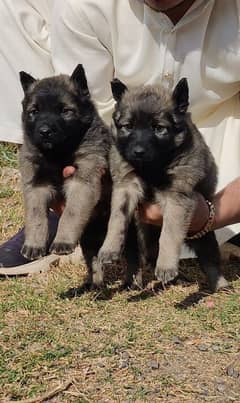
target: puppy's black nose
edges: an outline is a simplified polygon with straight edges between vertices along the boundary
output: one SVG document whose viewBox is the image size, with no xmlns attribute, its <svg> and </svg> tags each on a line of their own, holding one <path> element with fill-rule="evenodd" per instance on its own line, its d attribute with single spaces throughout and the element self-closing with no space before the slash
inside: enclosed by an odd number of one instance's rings
<svg viewBox="0 0 240 403">
<path fill-rule="evenodd" d="M 142 146 L 138 146 L 134 148 L 133 152 L 135 157 L 139 158 L 143 156 L 145 152 L 144 148 Z"/>
<path fill-rule="evenodd" d="M 46 125 L 45 125 L 43 126 L 39 129 L 40 136 L 41 135 L 43 137 L 47 138 L 51 137 L 52 133 L 52 131 L 50 127 Z"/>
</svg>

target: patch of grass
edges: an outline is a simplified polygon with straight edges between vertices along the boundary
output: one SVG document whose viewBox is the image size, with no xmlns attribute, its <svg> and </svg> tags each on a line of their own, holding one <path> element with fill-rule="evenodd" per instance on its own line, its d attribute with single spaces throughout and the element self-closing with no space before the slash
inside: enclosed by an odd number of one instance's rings
<svg viewBox="0 0 240 403">
<path fill-rule="evenodd" d="M 42 358 L 43 358 L 43 360 L 51 361 L 59 359 L 68 355 L 72 352 L 72 349 L 68 347 L 60 346 L 58 346 L 54 349 L 56 350 L 50 350 L 45 352 Z"/>
<path fill-rule="evenodd" d="M 14 190 L 9 187 L 3 187 L 2 189 L 1 187 L 0 194 L 0 198 L 7 198 L 11 197 L 14 193 Z"/>
<path fill-rule="evenodd" d="M 148 390 L 144 387 L 143 386 L 139 386 L 135 392 L 134 393 L 133 397 L 134 401 L 139 400 L 143 401 L 147 401 L 147 395 L 149 394 L 149 390 Z"/>
<path fill-rule="evenodd" d="M 200 295 L 196 281 L 201 277 L 195 262 L 188 262 L 182 269 L 191 282 L 168 287 L 163 291 L 140 291 L 118 292 L 116 273 L 108 273 L 111 282 L 106 293 L 90 292 L 77 296 L 67 297 L 69 289 L 79 288 L 83 281 L 86 271 L 84 266 L 75 266 L 53 267 L 49 272 L 29 277 L 0 279 L 0 401 L 19 400 L 41 395 L 70 379 L 73 385 L 67 390 L 62 392 L 52 399 L 53 402 L 80 403 L 103 401 L 160 402 L 202 402 L 207 395 L 208 401 L 238 401 L 240 392 L 239 377 L 227 375 L 227 365 L 235 366 L 239 361 L 240 323 L 240 298 L 239 261 L 226 264 L 224 269 L 234 286 L 234 292 L 211 295 Z M 22 223 L 23 217 L 21 195 L 17 192 L 5 192 L 0 199 L 0 237 L 2 241 L 14 233 Z M 217 388 L 216 380 L 224 385 L 223 390 Z M 127 357 L 127 365 L 122 365 L 123 356 Z"/>
<path fill-rule="evenodd" d="M 22 196 L 20 192 L 16 192 L 9 186 L 5 192 L 4 197 L 0 197 L 0 242 L 12 236 L 22 227 L 23 223 L 23 215 Z M 3 190 L 1 189 L 0 193 Z"/>
<path fill-rule="evenodd" d="M 6 166 L 14 168 L 18 167 L 17 166 L 17 152 L 18 146 L 14 144 L 2 142 L 0 142 L 0 167 Z"/>
</svg>

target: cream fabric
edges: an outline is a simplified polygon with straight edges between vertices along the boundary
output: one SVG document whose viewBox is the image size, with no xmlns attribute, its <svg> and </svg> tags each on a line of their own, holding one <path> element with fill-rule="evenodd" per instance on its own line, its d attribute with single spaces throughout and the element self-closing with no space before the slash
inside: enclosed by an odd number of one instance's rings
<svg viewBox="0 0 240 403">
<path fill-rule="evenodd" d="M 240 175 L 240 103 L 239 99 L 240 79 L 240 0 L 196 0 L 191 8 L 175 27 L 163 13 L 156 12 L 139 0 L 56 0 L 53 12 L 51 40 L 52 46 L 52 61 L 50 56 L 49 39 L 49 28 L 51 0 L 0 0 L 1 35 L 0 40 L 1 61 L 0 94 L 1 113 L 0 120 L 0 140 L 21 142 L 20 121 L 20 101 L 22 94 L 16 71 L 25 70 L 37 77 L 53 74 L 52 64 L 56 73 L 70 73 L 78 63 L 83 63 L 86 70 L 90 88 L 100 112 L 104 119 L 109 122 L 114 103 L 111 94 L 110 81 L 115 75 L 130 86 L 164 82 L 166 86 L 173 87 L 181 77 L 187 77 L 189 82 L 192 118 L 202 132 L 216 159 L 219 169 L 219 189 Z M 217 231 L 221 243 L 236 232 L 240 232 L 240 224 Z"/>
<path fill-rule="evenodd" d="M 19 71 L 24 70 L 38 77 L 42 77 L 53 74 L 53 70 L 50 52 L 50 31 L 49 27 L 52 7 L 53 5 L 53 0 L 0 0 L 0 24 L 1 28 L 0 39 L 0 130 L 0 141 L 6 141 L 18 143 L 22 142 L 21 119 L 21 102 L 23 94 L 18 75 Z"/>
</svg>

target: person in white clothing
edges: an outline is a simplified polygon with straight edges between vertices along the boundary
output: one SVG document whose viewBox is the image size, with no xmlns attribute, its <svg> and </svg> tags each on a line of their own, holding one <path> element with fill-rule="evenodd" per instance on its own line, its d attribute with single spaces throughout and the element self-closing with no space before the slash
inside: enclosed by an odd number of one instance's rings
<svg viewBox="0 0 240 403">
<path fill-rule="evenodd" d="M 200 130 L 214 155 L 219 169 L 218 193 L 215 198 L 216 213 L 213 228 L 217 230 L 218 241 L 223 242 L 240 232 L 240 176 L 240 102 L 239 98 L 240 82 L 240 0 L 94 0 L 64 0 L 39 2 L 32 0 L 27 2 L 21 1 L 21 6 L 14 7 L 15 1 L 1 0 L 1 7 L 7 8 L 9 22 L 15 12 L 15 31 L 22 33 L 18 46 L 13 34 L 3 45 L 4 70 L 9 77 L 4 97 L 0 98 L 1 105 L 0 140 L 21 143 L 22 139 L 20 129 L 20 99 L 22 95 L 17 76 L 18 70 L 25 70 L 39 78 L 53 74 L 72 72 L 77 63 L 82 63 L 86 71 L 90 89 L 99 111 L 104 120 L 109 124 L 114 103 L 109 82 L 116 76 L 129 86 L 162 83 L 172 89 L 181 77 L 187 77 L 190 89 L 190 109 L 193 120 Z M 194 216 L 190 230 L 193 234 L 202 229 L 208 220 L 208 208 L 204 200 L 199 196 L 199 204 Z M 142 213 L 144 220 L 160 226 L 162 221 L 161 212 L 156 205 L 144 205 Z M 63 173 L 66 177 L 74 173 L 73 167 L 66 167 Z M 0 266 L 3 253 L 10 241 L 0 248 Z M 16 91 L 8 103 L 6 96 L 12 91 Z M 9 122 L 15 125 L 12 130 Z M 12 265 L 4 262 L 3 266 Z M 13 42 L 12 48 L 7 44 Z"/>
</svg>

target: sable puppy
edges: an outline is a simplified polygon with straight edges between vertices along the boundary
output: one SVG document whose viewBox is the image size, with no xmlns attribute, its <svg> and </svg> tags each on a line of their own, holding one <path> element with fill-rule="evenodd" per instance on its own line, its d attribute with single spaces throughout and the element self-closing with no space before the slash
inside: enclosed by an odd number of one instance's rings
<svg viewBox="0 0 240 403">
<path fill-rule="evenodd" d="M 124 245 L 126 230 L 138 204 L 146 200 L 159 204 L 163 212 L 163 224 L 160 238 L 156 244 L 146 246 L 147 238 L 146 228 L 140 233 L 143 243 L 140 248 L 144 249 L 155 247 L 157 254 L 155 265 L 155 272 L 156 278 L 165 284 L 174 279 L 178 273 L 178 266 L 181 248 L 186 236 L 196 203 L 196 192 L 200 192 L 205 198 L 211 200 L 214 194 L 217 180 L 217 169 L 213 158 L 201 134 L 193 124 L 190 115 L 187 111 L 189 102 L 187 81 L 184 77 L 177 85 L 172 93 L 159 86 L 149 86 L 129 90 L 118 78 L 112 81 L 112 90 L 116 103 L 112 124 L 113 135 L 115 139 L 115 144 L 112 149 L 110 162 L 113 181 L 113 187 L 111 213 L 107 236 L 99 253 L 99 260 L 105 265 L 119 258 Z M 220 272 L 220 261 L 219 250 L 214 232 L 210 232 L 200 239 L 186 242 L 197 254 L 202 268 L 207 275 L 210 288 L 214 291 L 227 286 L 227 282 Z M 148 225 L 148 231 L 151 237 L 151 229 Z"/>
<path fill-rule="evenodd" d="M 24 142 L 20 150 L 20 169 L 22 177 L 25 213 L 25 242 L 22 249 L 22 254 L 29 259 L 35 259 L 47 254 L 48 224 L 48 209 L 52 200 L 63 196 L 65 200 L 65 209 L 60 219 L 56 236 L 50 250 L 58 254 L 67 254 L 73 251 L 80 238 L 83 249 L 87 249 L 88 239 L 95 239 L 90 235 L 88 223 L 93 220 L 93 213 L 96 206 L 103 202 L 103 195 L 106 199 L 107 195 L 101 179 L 103 170 L 108 169 L 108 155 L 110 144 L 110 136 L 109 131 L 100 118 L 91 99 L 84 70 L 82 65 L 78 65 L 71 76 L 63 75 L 37 80 L 25 72 L 20 72 L 20 79 L 25 95 L 23 102 L 22 122 L 24 134 Z M 63 168 L 69 165 L 75 166 L 76 171 L 72 177 L 63 180 Z M 92 257 L 101 244 L 94 240 L 89 251 Z M 106 226 L 107 219 L 105 216 L 104 221 Z M 97 216 L 98 221 L 102 220 Z"/>
</svg>

